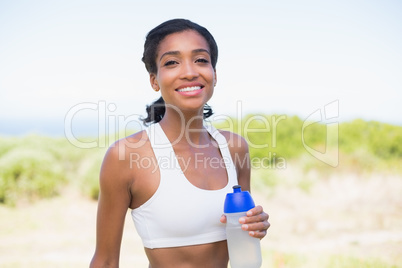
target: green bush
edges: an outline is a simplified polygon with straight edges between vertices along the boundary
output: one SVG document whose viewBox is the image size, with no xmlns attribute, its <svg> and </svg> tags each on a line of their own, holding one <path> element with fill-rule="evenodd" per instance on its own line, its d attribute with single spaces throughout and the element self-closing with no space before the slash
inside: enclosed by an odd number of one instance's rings
<svg viewBox="0 0 402 268">
<path fill-rule="evenodd" d="M 340 124 L 339 144 L 341 149 L 346 152 L 353 152 L 357 150 L 367 150 L 381 159 L 402 158 L 402 127 L 374 121 L 365 121 L 358 119 L 353 121 Z"/>
<path fill-rule="evenodd" d="M 275 158 L 279 158 L 279 157 L 287 159 L 297 157 L 305 151 L 302 143 L 301 134 L 303 123 L 301 119 L 296 116 L 276 115 L 264 115 L 250 114 L 241 119 L 241 121 L 231 118 L 225 122 L 217 122 L 216 127 L 221 129 L 233 131 L 245 138 L 249 145 L 250 155 L 251 159 L 255 158 L 262 159 L 267 162 L 271 162 Z"/>
<path fill-rule="evenodd" d="M 340 164 L 354 172 L 362 170 L 370 172 L 379 167 L 391 170 L 400 171 L 402 157 L 402 127 L 373 121 L 356 120 L 339 124 L 339 140 L 330 141 L 326 144 L 327 126 L 319 123 L 311 124 L 303 130 L 303 120 L 296 116 L 278 115 L 248 115 L 240 120 L 232 118 L 227 118 L 222 122 L 213 122 L 218 129 L 228 130 L 240 134 L 249 142 L 250 154 L 253 163 L 259 163 L 264 167 L 278 168 L 278 160 L 293 161 L 294 159 L 305 166 L 305 170 L 316 169 L 322 169 L 327 172 L 326 166 L 318 161 L 312 161 L 302 142 L 318 151 L 329 147 L 338 146 L 340 160 Z M 98 180 L 101 162 L 106 148 L 81 149 L 74 146 L 65 139 L 60 139 L 31 135 L 24 137 L 0 137 L 0 203 L 14 204 L 21 199 L 32 200 L 36 198 L 50 197 L 58 194 L 65 184 L 77 186 L 84 195 L 93 199 L 97 199 L 99 192 L 99 185 Z M 261 183 L 274 187 L 278 180 L 274 175 L 266 176 L 265 172 L 257 172 L 256 176 L 261 178 Z M 309 188 L 307 184 L 299 187 Z"/>
<path fill-rule="evenodd" d="M 0 203 L 14 204 L 19 200 L 32 200 L 36 198 L 50 197 L 56 195 L 62 185 L 66 180 L 61 163 L 55 160 L 54 156 L 50 153 L 44 150 L 34 150 L 31 148 L 22 149 L 17 147 L 16 149 L 10 150 L 0 158 Z"/>
<path fill-rule="evenodd" d="M 278 115 L 260 115 L 252 114 L 246 116 L 239 121 L 234 118 L 226 119 L 225 122 L 219 122 L 215 124 L 217 128 L 233 131 L 243 136 L 249 143 L 251 158 L 264 158 L 283 157 L 287 159 L 295 158 L 307 153 L 304 144 L 318 151 L 323 151 L 328 147 L 338 146 L 339 150 L 346 154 L 352 153 L 358 151 L 367 151 L 380 159 L 402 159 L 402 127 L 374 121 L 366 121 L 359 119 L 349 122 L 339 123 L 338 140 L 331 140 L 326 144 L 327 131 L 336 131 L 336 129 L 328 128 L 326 124 L 316 123 L 309 125 L 303 129 L 303 120 L 296 116 Z"/>
<path fill-rule="evenodd" d="M 94 200 L 97 200 L 99 195 L 99 175 L 102 162 L 103 154 L 99 152 L 96 154 L 94 154 L 84 162 L 82 166 L 83 170 L 83 173 L 81 181 L 81 191 L 85 196 L 89 197 Z"/>
</svg>

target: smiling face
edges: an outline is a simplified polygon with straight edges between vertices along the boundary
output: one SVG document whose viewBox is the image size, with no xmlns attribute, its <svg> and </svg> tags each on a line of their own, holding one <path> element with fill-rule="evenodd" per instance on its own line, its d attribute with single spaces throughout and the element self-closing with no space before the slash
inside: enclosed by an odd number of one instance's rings
<svg viewBox="0 0 402 268">
<path fill-rule="evenodd" d="M 175 107 L 184 112 L 194 112 L 202 114 L 203 108 L 206 102 L 211 98 L 216 80 L 216 73 L 211 63 L 210 49 L 205 39 L 195 31 L 190 30 L 171 34 L 163 39 L 159 45 L 156 59 L 157 70 L 156 74 L 150 73 L 150 79 L 152 87 L 161 90 L 162 97 L 167 105 L 167 113 L 170 104 Z"/>
</svg>

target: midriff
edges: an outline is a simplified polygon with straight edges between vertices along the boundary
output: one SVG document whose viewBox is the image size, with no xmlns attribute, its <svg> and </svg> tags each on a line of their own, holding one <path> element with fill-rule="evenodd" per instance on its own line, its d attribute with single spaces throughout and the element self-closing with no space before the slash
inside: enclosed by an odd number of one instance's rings
<svg viewBox="0 0 402 268">
<path fill-rule="evenodd" d="M 227 268 L 229 259 L 228 255 L 227 242 L 226 240 L 217 242 L 205 244 L 180 247 L 162 248 L 151 249 L 145 248 L 145 251 L 150 262 L 149 268 L 202 268 L 206 267 L 217 268 Z"/>
</svg>

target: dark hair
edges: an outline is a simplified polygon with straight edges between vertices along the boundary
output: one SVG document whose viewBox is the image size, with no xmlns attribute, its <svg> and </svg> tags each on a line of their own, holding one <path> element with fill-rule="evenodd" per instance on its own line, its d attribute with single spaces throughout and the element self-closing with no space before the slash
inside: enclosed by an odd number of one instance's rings
<svg viewBox="0 0 402 268">
<path fill-rule="evenodd" d="M 207 29 L 189 20 L 183 19 L 172 19 L 161 24 L 154 28 L 147 34 L 144 46 L 144 50 L 142 59 L 148 72 L 155 74 L 157 73 L 156 59 L 158 47 L 162 40 L 167 36 L 174 33 L 182 32 L 188 30 L 194 30 L 204 37 L 208 44 L 210 50 L 211 64 L 215 70 L 218 56 L 218 47 L 213 37 Z M 162 119 L 165 112 L 165 104 L 163 98 L 161 97 L 151 104 L 146 106 L 147 117 L 141 119 L 145 125 L 148 123 L 157 123 Z M 209 105 L 205 104 L 204 109 L 204 118 L 207 118 L 213 114 L 212 109 Z"/>
</svg>

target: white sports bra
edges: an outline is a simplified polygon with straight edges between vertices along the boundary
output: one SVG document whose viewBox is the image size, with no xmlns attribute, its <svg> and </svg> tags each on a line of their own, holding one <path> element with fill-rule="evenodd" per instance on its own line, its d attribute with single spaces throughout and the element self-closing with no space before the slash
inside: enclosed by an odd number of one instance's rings
<svg viewBox="0 0 402 268">
<path fill-rule="evenodd" d="M 228 182 L 224 188 L 217 190 L 205 190 L 197 187 L 187 180 L 182 171 L 171 144 L 160 125 L 156 123 L 149 126 L 146 130 L 160 170 L 160 184 L 152 197 L 139 207 L 131 211 L 132 216 L 136 229 L 142 240 L 144 247 L 151 248 L 177 247 L 209 243 L 226 240 L 225 225 L 220 222 L 220 218 L 223 213 L 223 207 L 226 194 L 232 191 L 232 187 L 238 183 L 236 170 L 230 154 L 226 138 L 217 130 L 209 125 L 204 126 L 219 145 L 220 151 L 227 170 Z"/>
</svg>

